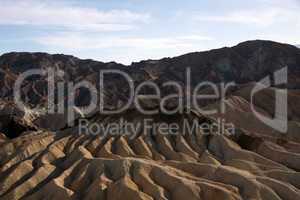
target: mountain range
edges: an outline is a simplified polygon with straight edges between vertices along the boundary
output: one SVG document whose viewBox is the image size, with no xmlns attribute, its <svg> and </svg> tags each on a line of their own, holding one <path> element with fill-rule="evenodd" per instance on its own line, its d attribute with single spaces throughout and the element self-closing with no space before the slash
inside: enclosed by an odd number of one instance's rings
<svg viewBox="0 0 300 200">
<path fill-rule="evenodd" d="M 292 45 L 268 41 L 256 40 L 241 43 L 235 46 L 207 51 L 191 53 L 176 57 L 136 62 L 128 66 L 113 62 L 106 63 L 88 59 L 83 60 L 70 55 L 41 53 L 11 52 L 0 56 L 0 199 L 178 199 L 226 199 L 230 200 L 247 199 L 300 199 L 300 108 L 298 104 L 300 100 L 300 49 Z M 96 109 L 87 116 L 76 114 L 73 125 L 68 125 L 65 115 L 34 111 L 33 107 L 46 108 L 48 93 L 48 79 L 43 76 L 34 76 L 26 80 L 21 86 L 21 98 L 27 101 L 28 108 L 22 111 L 14 102 L 14 86 L 19 76 L 28 70 L 49 68 L 65 72 L 60 76 L 56 77 L 55 82 L 72 82 L 77 83 L 83 80 L 89 80 L 104 96 L 104 108 L 114 109 L 128 101 L 130 88 L 125 79 L 115 75 L 109 75 L 105 81 L 106 88 L 99 87 L 99 75 L 102 70 L 118 70 L 130 75 L 135 86 L 148 80 L 161 87 L 162 97 L 176 92 L 175 88 L 163 87 L 164 82 L 173 81 L 184 87 L 187 85 L 186 76 L 187 69 L 191 70 L 191 88 L 195 89 L 199 83 L 206 81 L 219 85 L 232 82 L 236 83 L 226 92 L 226 99 L 203 100 L 199 102 L 206 109 L 218 108 L 222 100 L 226 106 L 226 112 L 209 115 L 203 114 L 193 107 L 189 108 L 191 112 L 183 113 L 178 112 L 168 115 L 161 112 L 147 116 L 133 107 L 117 115 L 105 115 Z M 103 136 L 79 133 L 79 121 L 82 117 L 90 123 L 107 125 L 118 122 L 123 118 L 134 124 L 138 124 L 149 118 L 158 123 L 179 124 L 179 135 L 164 134 L 156 127 L 138 130 L 132 139 L 129 134 L 120 131 L 115 135 Z M 253 108 L 265 116 L 271 118 L 276 116 L 276 93 L 287 88 L 287 130 L 285 134 L 260 121 L 253 112 Z M 234 135 L 225 129 L 223 134 L 216 134 L 214 130 L 196 129 L 184 135 L 182 121 L 187 120 L 191 122 L 196 119 L 200 124 L 215 125 L 219 119 L 234 125 Z M 82 88 L 76 91 L 76 108 L 87 106 L 92 98 L 86 90 Z M 269 87 L 257 93 L 252 100 L 251 93 L 258 83 L 266 77 L 270 77 L 271 83 Z M 288 70 L 286 83 L 277 85 L 273 79 L 275 72 L 285 68 Z M 141 105 L 146 109 L 159 107 L 160 102 L 143 99 Z M 146 88 L 141 92 L 145 95 L 153 94 L 152 88 Z M 210 88 L 202 88 L 200 94 L 211 94 Z M 168 108 L 176 107 L 178 101 L 169 101 Z"/>
</svg>

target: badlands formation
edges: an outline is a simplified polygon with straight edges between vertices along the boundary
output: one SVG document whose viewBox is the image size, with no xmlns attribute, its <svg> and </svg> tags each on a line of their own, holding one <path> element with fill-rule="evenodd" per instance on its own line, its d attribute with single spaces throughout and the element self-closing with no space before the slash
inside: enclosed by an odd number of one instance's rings
<svg viewBox="0 0 300 200">
<path fill-rule="evenodd" d="M 298 103 L 300 99 L 300 49 L 289 45 L 265 41 L 249 41 L 230 48 L 226 48 L 204 52 L 193 53 L 174 58 L 144 61 L 127 66 L 115 63 L 103 63 L 90 60 L 83 60 L 70 56 L 39 53 L 9 53 L 0 57 L 0 189 L 0 200 L 70 199 L 89 200 L 97 199 L 168 200 L 194 199 L 213 200 L 219 199 L 230 200 L 300 200 L 300 127 L 299 123 L 300 109 Z M 184 84 L 184 69 L 187 65 L 192 71 L 192 86 L 201 81 L 226 82 L 233 81 L 237 83 L 227 94 L 225 115 L 218 114 L 210 116 L 205 116 L 193 109 L 188 113 L 176 113 L 172 115 L 158 114 L 146 116 L 132 108 L 119 115 L 104 115 L 96 112 L 86 117 L 89 122 L 97 124 L 107 124 L 119 121 L 122 118 L 136 124 L 149 117 L 156 122 L 175 123 L 182 125 L 178 134 L 163 134 L 156 128 L 140 129 L 134 137 L 127 133 L 103 136 L 80 133 L 78 121 L 69 127 L 65 122 L 64 117 L 36 112 L 30 109 L 22 111 L 13 103 L 13 85 L 19 74 L 31 68 L 40 68 L 55 67 L 65 71 L 65 75 L 62 79 L 67 81 L 87 79 L 92 82 L 98 82 L 97 71 L 101 69 L 120 69 L 131 75 L 136 83 L 149 79 L 159 84 L 169 80 L 176 81 Z M 274 130 L 258 120 L 252 112 L 250 94 L 255 82 L 288 65 L 288 82 L 285 86 L 288 90 L 288 131 L 284 134 Z M 29 79 L 22 87 L 22 95 L 29 100 L 28 104 L 43 107 L 45 103 L 47 87 L 46 80 L 42 77 Z M 207 131 L 197 128 L 186 135 L 182 122 L 196 120 L 201 124 L 214 124 L 219 117 L 235 125 L 234 135 L 225 129 L 223 134 L 218 134 L 213 130 Z M 258 93 L 254 100 L 254 107 L 266 116 L 274 117 L 274 92 L 278 89 L 275 85 Z M 107 81 L 110 86 L 104 93 L 110 104 L 118 104 L 126 99 L 127 87 L 122 81 L 112 76 Z M 84 105 L 88 100 L 84 90 L 77 95 L 78 103 Z M 202 102 L 206 108 L 218 107 L 218 100 L 210 102 Z M 143 106 L 156 107 L 156 103 L 145 101 Z M 171 90 L 165 89 L 166 94 Z"/>
</svg>

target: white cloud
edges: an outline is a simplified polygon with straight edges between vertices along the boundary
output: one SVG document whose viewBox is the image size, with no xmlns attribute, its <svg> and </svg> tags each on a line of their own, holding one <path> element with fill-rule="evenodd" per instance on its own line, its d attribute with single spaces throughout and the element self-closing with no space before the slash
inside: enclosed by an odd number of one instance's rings
<svg viewBox="0 0 300 200">
<path fill-rule="evenodd" d="M 195 45 L 196 42 L 203 41 L 208 41 L 213 40 L 213 38 L 204 36 L 194 35 L 183 36 L 175 37 L 162 37 L 154 38 L 132 37 L 108 37 L 88 36 L 80 34 L 68 33 L 65 33 L 57 35 L 51 35 L 39 37 L 34 40 L 42 45 L 62 48 L 65 49 L 78 49 L 76 50 L 93 49 L 107 48 L 122 47 L 143 48 L 152 49 L 165 49 L 177 47 L 189 47 Z"/>
<path fill-rule="evenodd" d="M 263 26 L 267 26 L 272 25 L 276 23 L 289 23 L 295 25 L 299 25 L 300 14 L 297 9 L 284 8 L 276 7 L 270 7 L 265 9 L 247 10 L 231 11 L 233 12 L 222 14 L 224 15 L 206 15 L 198 14 L 193 17 L 196 21 L 220 22 L 225 23 L 234 23 L 256 25 Z"/>
<path fill-rule="evenodd" d="M 137 13 L 127 10 L 115 10 L 103 11 L 93 8 L 86 8 L 73 6 L 69 4 L 58 3 L 54 4 L 47 1 L 43 3 L 40 1 L 2 1 L 0 8 L 0 24 L 9 25 L 28 25 L 51 26 L 55 26 L 65 28 L 72 30 L 101 31 L 109 31 L 126 30 L 134 28 L 137 23 L 144 23 L 150 20 L 150 15 L 146 13 Z"/>
<path fill-rule="evenodd" d="M 196 35 L 191 35 L 172 37 L 158 37 L 154 38 L 138 37 L 124 37 L 110 36 L 100 37 L 96 35 L 86 35 L 75 33 L 63 33 L 56 35 L 50 35 L 44 36 L 34 39 L 37 43 L 42 45 L 50 52 L 67 52 L 71 54 L 76 54 L 82 56 L 84 52 L 93 52 L 93 56 L 91 53 L 86 57 L 92 56 L 91 57 L 104 61 L 114 60 L 126 64 L 143 59 L 153 59 L 168 56 L 174 56 L 185 53 L 207 49 L 208 47 L 207 43 L 212 42 L 214 38 Z M 103 57 L 95 56 L 96 52 L 103 52 L 107 50 L 114 53 L 109 57 Z"/>
</svg>

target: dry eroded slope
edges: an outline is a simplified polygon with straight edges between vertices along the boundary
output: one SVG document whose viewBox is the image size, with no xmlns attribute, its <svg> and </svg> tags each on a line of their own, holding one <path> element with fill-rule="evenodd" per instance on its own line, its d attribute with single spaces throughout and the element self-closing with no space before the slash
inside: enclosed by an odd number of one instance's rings
<svg viewBox="0 0 300 200">
<path fill-rule="evenodd" d="M 241 131 L 234 137 L 210 134 L 203 134 L 199 131 L 192 132 L 193 134 L 170 136 L 155 134 L 155 130 L 144 132 L 132 139 L 126 136 L 101 138 L 98 136 L 78 135 L 75 127 L 56 134 L 48 132 L 30 132 L 12 140 L 8 140 L 1 136 L 0 153 L 1 158 L 0 179 L 0 199 L 125 199 L 203 199 L 207 200 L 212 199 L 279 199 L 300 199 L 300 153 L 300 144 L 270 137 L 259 137 L 248 135 Z"/>
</svg>

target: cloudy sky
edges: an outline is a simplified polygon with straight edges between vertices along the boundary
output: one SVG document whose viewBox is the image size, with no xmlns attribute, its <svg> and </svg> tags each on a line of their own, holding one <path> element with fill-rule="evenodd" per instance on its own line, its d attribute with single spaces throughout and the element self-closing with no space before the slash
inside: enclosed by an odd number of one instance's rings
<svg viewBox="0 0 300 200">
<path fill-rule="evenodd" d="M 253 0 L 249 1 L 233 0 L 117 0 L 75 0 L 71 1 L 63 0 L 42 1 L 32 0 L 0 0 L 0 54 L 13 51 L 22 51 L 72 54 L 81 58 L 90 58 L 102 61 L 116 61 L 126 64 L 145 59 L 155 59 L 165 57 L 170 57 L 190 52 L 234 45 L 242 41 L 256 39 L 265 39 L 294 44 L 300 44 L 300 0 Z"/>
</svg>

